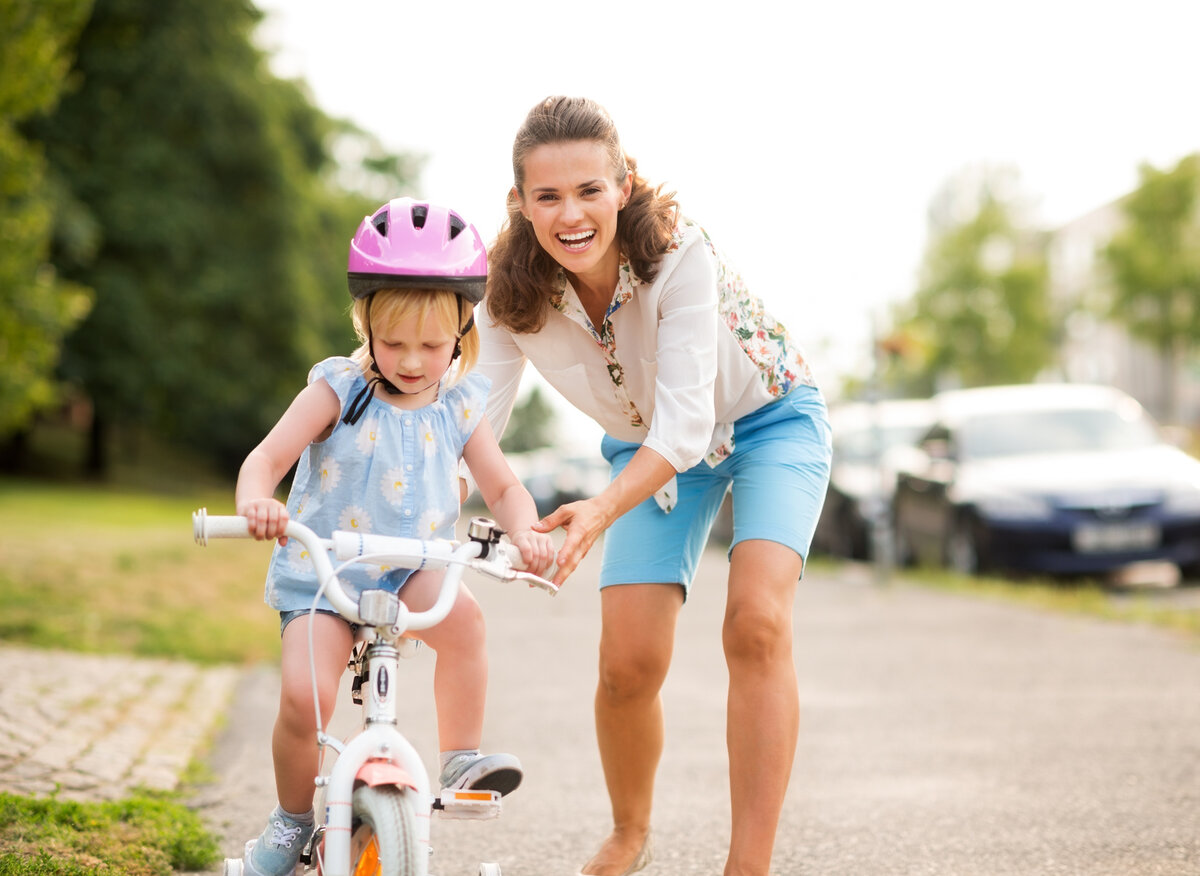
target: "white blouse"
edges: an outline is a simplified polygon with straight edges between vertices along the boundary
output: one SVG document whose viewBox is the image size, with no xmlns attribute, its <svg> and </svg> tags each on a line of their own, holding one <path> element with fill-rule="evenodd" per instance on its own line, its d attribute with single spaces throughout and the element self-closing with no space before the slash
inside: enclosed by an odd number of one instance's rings
<svg viewBox="0 0 1200 876">
<path fill-rule="evenodd" d="M 673 243 L 661 261 L 656 279 L 649 285 L 635 276 L 623 256 L 617 286 L 602 326 L 593 326 L 564 272 L 544 327 L 537 333 L 515 334 L 494 324 L 483 306 L 478 315 L 482 351 L 477 368 L 493 381 L 486 412 L 498 436 L 503 433 L 511 412 L 526 362 L 531 362 L 550 385 L 615 438 L 645 445 L 661 455 L 680 472 L 704 460 L 713 466 L 731 452 L 734 421 L 787 394 L 795 385 L 816 385 L 800 348 L 757 299 L 749 295 L 742 280 L 699 226 L 684 219 L 676 229 Z"/>
</svg>

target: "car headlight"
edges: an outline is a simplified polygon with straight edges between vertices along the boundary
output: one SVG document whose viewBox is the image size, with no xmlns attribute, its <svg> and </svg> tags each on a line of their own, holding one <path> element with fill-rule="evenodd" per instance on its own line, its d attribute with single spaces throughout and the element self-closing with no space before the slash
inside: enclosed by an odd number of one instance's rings
<svg viewBox="0 0 1200 876">
<path fill-rule="evenodd" d="M 1200 515 L 1200 488 L 1190 487 L 1177 488 L 1169 490 L 1165 498 L 1164 509 L 1165 513 L 1180 515 Z"/>
<path fill-rule="evenodd" d="M 1052 507 L 1045 499 L 1035 496 L 1011 493 L 1007 494 L 993 494 L 980 499 L 975 503 L 982 516 L 993 518 L 1028 520 L 1047 519 L 1052 515 Z"/>
</svg>

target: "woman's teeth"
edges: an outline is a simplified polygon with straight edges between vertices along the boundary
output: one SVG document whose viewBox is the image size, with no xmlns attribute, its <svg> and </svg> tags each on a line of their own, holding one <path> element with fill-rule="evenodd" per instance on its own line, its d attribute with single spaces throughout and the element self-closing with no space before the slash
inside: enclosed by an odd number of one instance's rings
<svg viewBox="0 0 1200 876">
<path fill-rule="evenodd" d="M 560 241 L 569 249 L 580 249 L 586 246 L 594 236 L 595 231 L 587 231 L 575 233 L 558 235 Z"/>
</svg>

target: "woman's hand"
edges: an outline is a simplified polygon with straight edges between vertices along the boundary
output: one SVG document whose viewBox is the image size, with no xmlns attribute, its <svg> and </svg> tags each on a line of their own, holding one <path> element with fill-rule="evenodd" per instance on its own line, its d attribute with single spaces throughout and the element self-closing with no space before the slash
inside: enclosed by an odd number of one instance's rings
<svg viewBox="0 0 1200 876">
<path fill-rule="evenodd" d="M 561 506 L 534 525 L 535 531 L 548 533 L 559 527 L 565 529 L 566 535 L 556 558 L 557 569 L 552 583 L 561 586 L 587 554 L 597 539 L 608 527 L 615 517 L 607 511 L 608 504 L 600 496 Z"/>
<path fill-rule="evenodd" d="M 555 548 L 552 538 L 547 534 L 530 530 L 525 530 L 509 534 L 509 540 L 520 549 L 525 570 L 535 575 L 542 576 L 552 565 L 554 561 Z"/>
<path fill-rule="evenodd" d="M 289 521 L 289 516 L 285 505 L 274 498 L 259 498 L 240 502 L 237 506 L 237 514 L 247 519 L 249 532 L 256 540 L 265 540 L 277 538 L 280 546 L 286 545 L 288 539 L 283 534 Z"/>
</svg>

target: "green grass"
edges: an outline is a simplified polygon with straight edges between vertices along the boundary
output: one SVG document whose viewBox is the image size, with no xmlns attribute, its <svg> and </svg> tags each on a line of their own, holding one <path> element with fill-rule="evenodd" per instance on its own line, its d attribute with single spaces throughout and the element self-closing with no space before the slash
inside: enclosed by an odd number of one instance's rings
<svg viewBox="0 0 1200 876">
<path fill-rule="evenodd" d="M 908 583 L 981 598 L 998 599 L 1047 611 L 1087 616 L 1116 622 L 1144 624 L 1180 633 L 1200 642 L 1200 611 L 1164 605 L 1157 590 L 1121 591 L 1092 580 L 1060 581 L 1041 579 L 1025 579 L 1015 580 L 985 576 L 969 577 L 942 570 L 919 568 L 902 570 L 897 575 Z"/>
<path fill-rule="evenodd" d="M 203 548 L 193 544 L 190 512 L 205 504 L 215 513 L 232 513 L 232 487 L 219 492 L 211 489 L 183 495 L 160 495 L 99 487 L 10 480 L 0 482 L 0 534 L 0 641 L 89 652 L 186 659 L 206 664 L 271 660 L 278 657 L 277 615 L 262 603 L 262 586 L 271 547 L 257 542 L 222 541 Z"/>
<path fill-rule="evenodd" d="M 0 792 L 0 876 L 88 876 L 92 874 L 140 876 L 167 876 L 176 871 L 200 871 L 216 863 L 219 857 L 217 844 L 204 828 L 195 813 L 167 797 L 150 794 L 112 802 L 84 803 L 28 798 Z"/>
</svg>

